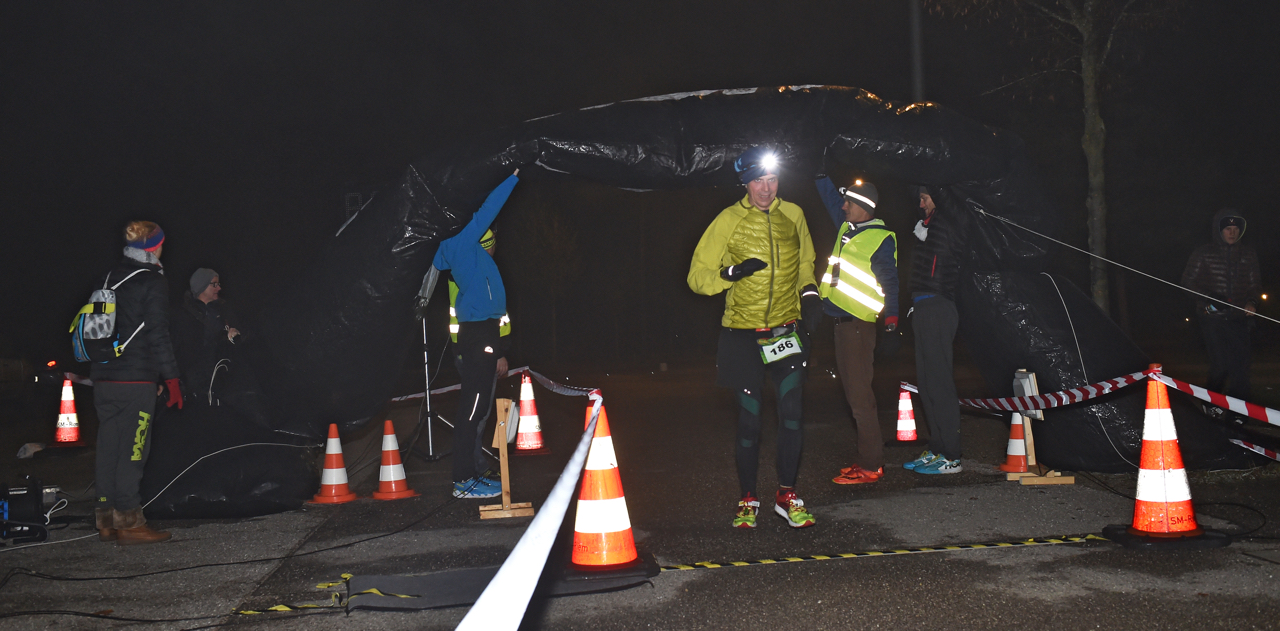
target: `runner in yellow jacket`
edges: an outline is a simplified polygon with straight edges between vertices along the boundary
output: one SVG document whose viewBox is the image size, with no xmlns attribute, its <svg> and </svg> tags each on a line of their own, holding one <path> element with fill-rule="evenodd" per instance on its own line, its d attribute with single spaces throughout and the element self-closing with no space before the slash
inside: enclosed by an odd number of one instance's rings
<svg viewBox="0 0 1280 631">
<path fill-rule="evenodd" d="M 809 334 L 820 322 L 822 306 L 814 274 L 815 250 L 802 209 L 777 197 L 778 167 L 775 155 L 765 147 L 755 147 L 743 153 L 733 164 L 748 192 L 741 201 L 723 210 L 706 230 L 696 247 L 687 280 L 691 290 L 707 296 L 727 292 L 717 355 L 718 385 L 735 390 L 740 405 L 735 456 L 742 497 L 733 525 L 740 528 L 755 528 L 759 502 L 756 490 L 761 422 L 762 390 L 766 371 L 772 377 L 778 392 L 778 449 L 776 465 L 779 488 L 775 500 L 775 511 L 793 527 L 802 528 L 816 523 L 794 491 L 802 445 L 802 391 L 809 352 Z M 798 327 L 803 310 L 805 327 Z"/>
</svg>

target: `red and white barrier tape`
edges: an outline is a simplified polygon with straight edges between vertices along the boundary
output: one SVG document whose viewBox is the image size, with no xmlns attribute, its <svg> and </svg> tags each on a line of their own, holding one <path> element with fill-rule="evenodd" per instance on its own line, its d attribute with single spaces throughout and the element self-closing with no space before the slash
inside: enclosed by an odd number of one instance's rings
<svg viewBox="0 0 1280 631">
<path fill-rule="evenodd" d="M 1047 409 L 1077 403 L 1109 393 L 1142 380 L 1157 370 L 1147 370 L 1089 385 L 1053 393 L 1020 397 L 985 399 L 963 399 L 958 402 L 968 407 L 1015 412 Z"/>
<path fill-rule="evenodd" d="M 1274 425 L 1280 425 L 1280 411 L 1234 398 L 1171 378 L 1157 369 L 1150 369 L 1090 385 L 1049 394 L 1031 396 L 988 399 L 961 399 L 960 404 L 969 407 L 1014 412 L 1045 409 L 1083 402 L 1151 377 L 1170 387 L 1235 413 Z M 915 392 L 914 388 L 904 382 L 901 386 Z"/>
<path fill-rule="evenodd" d="M 1169 387 L 1171 387 L 1217 406 L 1248 417 L 1274 425 L 1280 425 L 1280 411 L 1251 403 L 1215 392 L 1177 380 L 1157 372 L 1154 377 Z"/>
<path fill-rule="evenodd" d="M 1230 442 L 1265 456 L 1274 460 L 1280 461 L 1280 455 L 1276 452 L 1251 443 L 1235 439 L 1230 439 Z"/>
</svg>

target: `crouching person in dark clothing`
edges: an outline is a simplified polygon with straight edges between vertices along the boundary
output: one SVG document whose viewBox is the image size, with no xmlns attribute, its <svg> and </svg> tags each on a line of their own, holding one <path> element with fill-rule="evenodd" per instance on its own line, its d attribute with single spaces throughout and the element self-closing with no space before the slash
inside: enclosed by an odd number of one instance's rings
<svg viewBox="0 0 1280 631">
<path fill-rule="evenodd" d="M 123 349 L 114 359 L 92 364 L 90 374 L 94 384 L 94 403 L 99 421 L 96 457 L 96 492 L 95 519 L 101 541 L 116 541 L 121 545 L 161 542 L 169 539 L 171 534 L 148 527 L 141 506 L 140 483 L 151 445 L 149 440 L 158 394 L 167 390 L 167 405 L 182 407 L 178 368 L 170 339 L 168 287 L 160 260 L 165 233 L 153 222 L 133 221 L 125 227 L 124 259 L 107 275 L 106 285 L 116 287 L 116 327 Z"/>
</svg>

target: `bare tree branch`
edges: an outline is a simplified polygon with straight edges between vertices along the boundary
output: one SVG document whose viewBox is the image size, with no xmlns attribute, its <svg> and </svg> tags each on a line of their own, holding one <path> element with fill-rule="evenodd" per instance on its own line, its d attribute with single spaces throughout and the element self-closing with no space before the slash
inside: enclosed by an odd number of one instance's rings
<svg viewBox="0 0 1280 631">
<path fill-rule="evenodd" d="M 1026 75 L 1013 80 L 1005 84 L 980 93 L 981 96 L 986 96 L 1021 83 L 1027 82 L 1040 76 L 1064 72 L 1080 76 L 1077 71 L 1067 68 L 1055 68 Z"/>
<path fill-rule="evenodd" d="M 1057 0 L 1066 7 L 1070 19 L 1061 15 L 1049 8 L 1043 5 L 1037 0 L 1023 0 L 1024 3 L 1030 6 L 1042 14 L 1046 18 L 1057 21 L 1077 29 L 1081 31 L 1081 17 L 1077 8 L 1071 0 Z"/>
<path fill-rule="evenodd" d="M 1122 8 L 1117 13 L 1110 27 L 1106 43 L 1101 54 L 1101 64 L 1105 66 L 1114 38 L 1119 29 L 1119 25 L 1123 21 L 1129 10 L 1135 4 L 1140 0 L 1128 0 Z"/>
</svg>

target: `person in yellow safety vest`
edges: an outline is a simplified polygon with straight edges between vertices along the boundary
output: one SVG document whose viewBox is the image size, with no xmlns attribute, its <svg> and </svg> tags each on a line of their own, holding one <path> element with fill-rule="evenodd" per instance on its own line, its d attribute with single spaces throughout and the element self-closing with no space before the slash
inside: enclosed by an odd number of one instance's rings
<svg viewBox="0 0 1280 631">
<path fill-rule="evenodd" d="M 857 428 L 856 460 L 832 480 L 838 484 L 856 484 L 876 482 L 883 476 L 884 455 L 875 397 L 872 389 L 873 365 L 877 343 L 877 320 L 883 315 L 887 342 L 881 354 L 896 352 L 899 284 L 897 269 L 896 236 L 875 214 L 879 201 L 876 186 L 861 179 L 853 179 L 847 187 L 837 188 L 830 178 L 824 177 L 816 182 L 817 189 L 837 229 L 837 236 L 819 285 L 825 313 L 835 319 L 835 355 L 840 379 Z"/>
<path fill-rule="evenodd" d="M 733 165 L 748 192 L 744 198 L 721 212 L 703 234 L 695 250 L 686 282 L 694 292 L 711 296 L 727 291 L 717 356 L 717 385 L 734 390 L 740 406 L 734 454 L 742 497 L 732 525 L 739 528 L 754 528 L 760 503 L 756 495 L 763 385 L 767 371 L 777 388 L 778 426 L 776 469 L 779 484 L 774 511 L 795 528 L 811 526 L 816 522 L 794 491 L 802 445 L 801 401 L 809 348 L 808 336 L 822 316 L 814 272 L 815 251 L 802 209 L 777 197 L 779 165 L 775 154 L 765 147 L 754 147 L 740 155 Z M 797 327 L 802 311 L 805 327 Z"/>
</svg>

